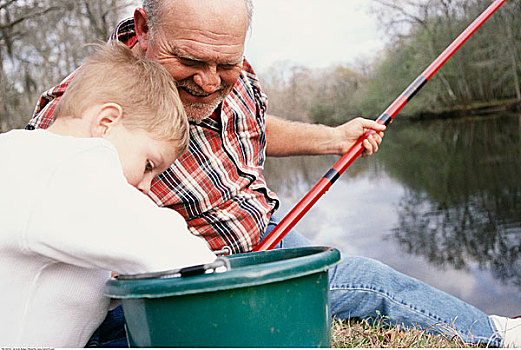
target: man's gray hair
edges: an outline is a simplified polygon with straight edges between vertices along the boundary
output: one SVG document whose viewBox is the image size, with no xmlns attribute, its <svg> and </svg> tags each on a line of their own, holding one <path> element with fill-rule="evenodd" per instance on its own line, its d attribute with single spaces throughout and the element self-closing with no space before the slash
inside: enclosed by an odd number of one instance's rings
<svg viewBox="0 0 521 350">
<path fill-rule="evenodd" d="M 145 10 L 147 17 L 147 22 L 148 26 L 152 33 L 156 32 L 157 28 L 158 28 L 160 15 L 163 3 L 164 0 L 143 0 L 143 9 Z M 253 0 L 244 0 L 246 6 L 248 19 L 248 28 L 251 28 L 252 19 L 253 15 Z"/>
</svg>

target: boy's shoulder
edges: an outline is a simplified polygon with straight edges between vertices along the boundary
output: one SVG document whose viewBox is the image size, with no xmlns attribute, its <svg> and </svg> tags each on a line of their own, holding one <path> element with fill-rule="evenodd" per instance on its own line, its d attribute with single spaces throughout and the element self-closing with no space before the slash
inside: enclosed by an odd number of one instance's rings
<svg viewBox="0 0 521 350">
<path fill-rule="evenodd" d="M 53 164 L 57 165 L 63 162 L 69 162 L 79 158 L 113 162 L 119 163 L 117 152 L 113 145 L 109 142 L 100 138 L 84 138 L 58 135 L 42 129 L 28 130 L 16 129 L 0 134 L 0 156 L 4 159 L 9 158 L 18 163 L 26 163 L 35 166 L 42 163 L 49 167 Z"/>
<path fill-rule="evenodd" d="M 13 144 L 17 142 L 25 144 L 29 144 L 28 148 L 35 144 L 45 146 L 45 145 L 58 147 L 65 151 L 69 150 L 74 151 L 91 148 L 100 147 L 115 150 L 114 146 L 109 142 L 101 138 L 93 137 L 80 137 L 65 135 L 59 135 L 44 129 L 27 130 L 25 129 L 14 129 L 0 134 L 0 142 Z M 63 148 L 62 145 L 67 145 L 71 147 L 71 149 Z"/>
<path fill-rule="evenodd" d="M 37 203 L 48 202 L 51 197 L 66 197 L 72 204 L 77 198 L 77 189 L 98 182 L 123 182 L 124 178 L 117 152 L 112 145 L 103 139 L 89 138 L 80 138 L 56 135 L 44 130 L 13 130 L 0 135 L 0 157 L 4 165 L 0 174 L 0 205 L 5 212 L 16 211 L 15 217 L 21 220 L 27 220 L 28 211 Z"/>
</svg>

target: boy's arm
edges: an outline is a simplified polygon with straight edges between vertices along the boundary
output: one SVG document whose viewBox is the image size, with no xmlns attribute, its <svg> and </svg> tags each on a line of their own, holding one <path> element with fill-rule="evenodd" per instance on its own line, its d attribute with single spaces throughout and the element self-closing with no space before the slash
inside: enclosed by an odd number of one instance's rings
<svg viewBox="0 0 521 350">
<path fill-rule="evenodd" d="M 127 183 L 122 173 L 116 151 L 106 146 L 76 157 L 59 169 L 47 188 L 47 193 L 35 207 L 27 231 L 25 243 L 28 250 L 67 263 L 88 268 L 100 268 L 124 274 L 130 274 L 166 270 L 211 262 L 216 258 L 204 240 L 190 234 L 182 217 L 171 209 L 157 207 L 152 200 Z"/>
</svg>

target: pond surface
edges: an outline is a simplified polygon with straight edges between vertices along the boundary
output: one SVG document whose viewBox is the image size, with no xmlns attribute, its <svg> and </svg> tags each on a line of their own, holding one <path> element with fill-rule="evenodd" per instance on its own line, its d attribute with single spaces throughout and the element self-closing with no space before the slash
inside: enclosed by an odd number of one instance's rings
<svg viewBox="0 0 521 350">
<path fill-rule="evenodd" d="M 389 128 L 379 152 L 371 157 L 357 160 L 316 204 L 297 225 L 296 229 L 317 244 L 336 247 L 347 255 L 360 255 L 377 259 L 406 274 L 412 276 L 462 299 L 490 314 L 512 316 L 521 315 L 521 115 L 479 117 L 415 122 L 397 119 Z M 265 175 L 269 185 L 279 196 L 282 203 L 276 215 L 281 219 L 329 169 L 338 157 L 314 157 L 269 158 L 266 164 Z"/>
</svg>

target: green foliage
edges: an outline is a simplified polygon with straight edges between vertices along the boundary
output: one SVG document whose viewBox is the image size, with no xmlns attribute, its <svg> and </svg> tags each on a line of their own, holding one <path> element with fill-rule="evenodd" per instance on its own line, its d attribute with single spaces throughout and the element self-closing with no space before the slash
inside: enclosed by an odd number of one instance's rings
<svg viewBox="0 0 521 350">
<path fill-rule="evenodd" d="M 374 73 L 367 82 L 365 95 L 355 102 L 358 108 L 364 112 L 364 115 L 371 115 L 378 116 L 407 86 L 417 75 L 420 70 L 419 64 L 414 60 L 415 52 L 407 42 L 401 42 L 388 52 L 385 59 L 378 65 Z M 417 102 L 413 100 L 406 110 L 412 109 Z"/>
<path fill-rule="evenodd" d="M 271 100 L 271 112 L 292 119 L 334 125 L 342 123 L 358 115 L 374 118 L 384 111 L 388 106 L 491 2 L 483 0 L 433 1 L 410 0 L 373 0 L 382 13 L 382 22 L 390 18 L 389 27 L 403 28 L 403 23 L 407 23 L 403 33 L 389 32 L 392 39 L 387 48 L 371 65 L 369 71 L 363 74 L 346 66 L 331 67 L 320 71 L 307 69 L 303 67 L 286 69 L 277 75 L 272 69 L 270 83 L 264 85 Z M 400 113 L 402 115 L 422 115 L 437 114 L 452 110 L 471 109 L 477 106 L 496 104 L 500 101 L 521 100 L 521 23 L 518 19 L 521 14 L 521 0 L 504 3 L 502 8 L 469 39 Z M 273 85 L 274 80 L 278 82 L 277 86 Z"/>
<path fill-rule="evenodd" d="M 318 99 L 314 99 L 310 107 L 309 114 L 312 121 L 321 122 L 321 123 L 330 125 L 335 123 L 335 118 L 336 110 L 335 106 L 327 105 Z"/>
<path fill-rule="evenodd" d="M 521 60 L 521 23 L 513 19 L 521 13 L 519 1 L 504 5 L 479 31 L 477 31 L 465 44 L 438 72 L 412 102 L 404 108 L 402 114 L 418 114 L 472 105 L 481 102 L 489 102 L 514 98 L 521 99 L 519 79 Z M 409 22 L 409 29 L 405 36 L 400 36 L 390 44 L 383 58 L 377 66 L 367 84 L 367 94 L 358 101 L 361 108 L 373 113 L 386 107 L 382 101 L 389 101 L 393 99 L 443 51 L 490 3 L 476 0 L 448 2 L 436 0 L 429 2 L 428 6 L 419 1 L 409 2 L 409 8 L 416 6 L 416 12 L 412 11 L 404 20 Z M 385 15 L 393 18 L 393 11 L 403 13 L 403 8 L 389 8 Z M 395 1 L 400 4 L 404 1 Z"/>
</svg>

